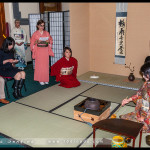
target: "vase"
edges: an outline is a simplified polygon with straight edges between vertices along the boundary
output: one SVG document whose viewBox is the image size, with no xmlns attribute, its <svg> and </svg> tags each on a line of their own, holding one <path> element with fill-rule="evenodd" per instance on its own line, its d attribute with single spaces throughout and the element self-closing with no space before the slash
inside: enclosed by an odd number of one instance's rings
<svg viewBox="0 0 150 150">
<path fill-rule="evenodd" d="M 128 77 L 129 82 L 130 81 L 134 81 L 135 79 L 135 77 L 133 73 L 130 73 Z"/>
</svg>

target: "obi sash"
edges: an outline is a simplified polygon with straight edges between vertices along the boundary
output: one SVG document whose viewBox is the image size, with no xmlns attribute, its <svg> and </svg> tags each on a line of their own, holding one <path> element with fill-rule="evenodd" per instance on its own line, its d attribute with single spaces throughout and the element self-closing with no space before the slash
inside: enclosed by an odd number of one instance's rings
<svg viewBox="0 0 150 150">
<path fill-rule="evenodd" d="M 60 74 L 63 75 L 71 75 L 73 71 L 74 66 L 71 67 L 61 68 Z"/>
<path fill-rule="evenodd" d="M 37 44 L 37 47 L 48 47 L 48 43 L 45 41 L 41 41 L 41 42 Z"/>
</svg>

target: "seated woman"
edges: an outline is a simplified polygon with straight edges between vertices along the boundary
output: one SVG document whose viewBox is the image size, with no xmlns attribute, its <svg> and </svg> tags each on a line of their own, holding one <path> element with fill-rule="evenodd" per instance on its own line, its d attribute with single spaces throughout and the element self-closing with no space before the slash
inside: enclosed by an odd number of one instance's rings
<svg viewBox="0 0 150 150">
<path fill-rule="evenodd" d="M 56 76 L 56 80 L 57 82 L 60 81 L 60 85 L 58 85 L 66 88 L 69 88 L 76 87 L 80 85 L 80 82 L 76 79 L 77 73 L 78 62 L 77 61 L 73 56 L 72 58 L 72 51 L 69 47 L 65 47 L 63 53 L 63 57 L 54 64 L 51 67 L 51 76 Z"/>
<path fill-rule="evenodd" d="M 134 112 L 131 112 L 127 114 L 123 115 L 120 116 L 121 119 L 125 119 L 129 120 L 143 123 L 144 125 L 142 131 L 148 133 L 146 132 L 150 132 L 150 63 L 145 63 L 141 68 L 140 70 L 143 75 L 143 77 L 145 80 L 145 81 L 142 87 L 137 91 L 136 95 L 133 96 L 128 99 L 124 99 L 122 102 L 122 106 L 123 106 L 131 101 L 136 101 L 136 105 L 135 110 Z"/>
<path fill-rule="evenodd" d="M 25 80 L 25 72 L 20 70 L 16 67 L 15 68 L 15 63 L 19 61 L 17 60 L 15 60 L 14 57 L 14 48 L 15 42 L 13 38 L 9 37 L 8 37 L 3 41 L 2 48 L 0 50 L 0 76 L 6 77 L 10 77 L 14 78 L 14 87 L 13 85 L 14 89 L 13 96 L 16 98 L 22 97 L 21 90 Z"/>
<path fill-rule="evenodd" d="M 0 78 L 0 102 L 4 104 L 8 104 L 9 102 L 9 101 L 5 99 L 5 93 L 4 88 L 5 82 L 3 78 L 1 76 Z"/>
</svg>

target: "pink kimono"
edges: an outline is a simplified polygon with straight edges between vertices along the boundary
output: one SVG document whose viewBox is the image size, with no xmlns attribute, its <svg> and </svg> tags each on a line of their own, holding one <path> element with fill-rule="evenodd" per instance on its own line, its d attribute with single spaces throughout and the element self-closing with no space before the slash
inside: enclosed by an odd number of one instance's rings
<svg viewBox="0 0 150 150">
<path fill-rule="evenodd" d="M 38 30 L 34 32 L 30 40 L 30 46 L 32 53 L 32 58 L 35 59 L 35 63 L 34 78 L 35 81 L 44 82 L 49 82 L 49 56 L 54 56 L 54 54 L 52 50 L 53 39 L 52 38 L 49 33 L 50 32 L 45 31 L 44 30 L 42 35 Z M 48 39 L 50 43 L 49 45 L 48 43 L 48 47 L 38 47 L 36 43 L 34 46 L 34 44 L 37 39 L 38 41 L 40 37 L 49 37 Z"/>
</svg>

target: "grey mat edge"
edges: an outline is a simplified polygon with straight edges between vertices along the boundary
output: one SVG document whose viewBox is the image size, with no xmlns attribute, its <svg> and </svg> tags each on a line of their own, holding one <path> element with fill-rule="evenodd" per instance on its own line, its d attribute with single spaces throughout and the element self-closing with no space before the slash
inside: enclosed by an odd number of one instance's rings
<svg viewBox="0 0 150 150">
<path fill-rule="evenodd" d="M 135 90 L 135 91 L 140 90 L 138 88 L 134 88 L 123 86 L 116 85 L 112 84 L 108 84 L 97 82 L 90 81 L 84 80 L 80 80 L 78 81 L 89 83 L 93 83 L 94 84 L 107 86 L 121 88 Z"/>
<path fill-rule="evenodd" d="M 85 138 L 77 147 L 78 148 L 83 145 L 81 144 L 84 144 L 84 140 L 85 141 L 94 133 L 92 132 L 86 137 Z M 84 122 L 74 119 L 61 115 L 54 113 L 50 113 L 56 115 L 57 115 L 61 117 L 66 117 L 64 118 L 75 120 L 73 121 L 78 121 L 79 122 L 84 123 Z M 15 140 L 15 139 L 1 133 L 0 134 L 2 134 L 4 137 L 12 139 L 12 141 L 17 141 L 19 140 Z M 119 106 L 118 102 L 117 104 L 118 104 L 115 108 L 111 113 L 109 117 L 108 115 L 108 119 L 111 115 L 112 113 L 113 115 L 114 111 L 116 111 Z M 24 144 L 19 144 L 26 147 L 30 147 L 33 148 L 31 146 Z M 79 95 L 76 97 L 82 96 L 83 97 L 87 97 L 85 96 Z M 51 112 L 46 112 L 49 113 Z M 113 103 L 115 103 L 114 101 Z M 22 105 L 21 103 L 20 105 Z M 14 101 L 14 103 L 15 103 L 15 102 Z M 17 102 L 16 101 L 16 103 L 17 103 Z M 27 107 L 28 107 L 28 106 L 27 105 Z M 56 145 L 56 147 L 57 147 L 57 146 Z"/>
<path fill-rule="evenodd" d="M 45 88 L 35 92 L 29 95 L 25 96 L 26 97 L 28 97 L 39 92 L 51 87 L 56 85 L 60 83 L 55 83 L 57 84 L 51 85 Z M 16 99 L 17 100 L 13 102 L 18 102 L 20 100 L 24 98 L 24 97 L 23 97 L 22 98 Z"/>
<path fill-rule="evenodd" d="M 47 111 L 47 110 L 42 109 L 26 104 L 22 103 L 18 101 L 15 101 L 15 103 L 21 104 L 29 107 L 37 109 L 43 111 L 48 112 L 52 112 L 57 109 L 69 102 L 71 101 L 82 94 L 83 93 L 91 89 L 96 86 L 97 86 L 95 83 L 94 85 L 90 87 L 82 92 L 73 97 L 68 100 L 66 100 L 66 101 L 51 109 Z M 35 94 L 35 93 L 34 92 L 34 94 Z M 29 96 L 30 96 L 30 95 L 29 94 Z"/>
</svg>

